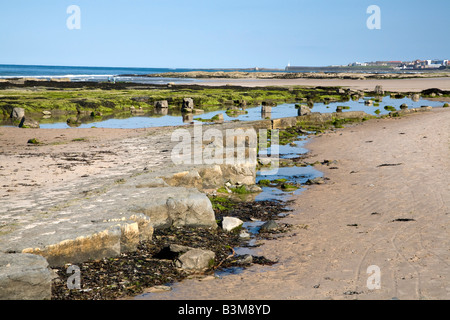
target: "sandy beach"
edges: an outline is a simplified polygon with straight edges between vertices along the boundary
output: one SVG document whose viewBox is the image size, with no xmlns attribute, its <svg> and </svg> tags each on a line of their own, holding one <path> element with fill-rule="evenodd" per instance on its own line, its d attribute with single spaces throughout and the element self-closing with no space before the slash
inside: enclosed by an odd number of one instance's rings
<svg viewBox="0 0 450 320">
<path fill-rule="evenodd" d="M 358 80 L 336 79 L 209 79 L 200 81 L 201 85 L 210 86 L 232 85 L 236 86 L 251 87 L 282 86 L 308 86 L 312 87 L 323 86 L 340 86 L 357 90 L 372 91 L 377 85 L 381 85 L 385 91 L 402 92 L 419 92 L 426 89 L 433 88 L 438 88 L 442 90 L 450 90 L 450 78 L 423 78 L 401 79 L 372 79 Z"/>
<path fill-rule="evenodd" d="M 254 252 L 279 261 L 276 265 L 269 267 L 252 267 L 240 273 L 226 276 L 220 279 L 188 280 L 175 285 L 173 291 L 145 296 L 145 299 L 385 299 L 450 299 L 450 242 L 449 238 L 450 206 L 450 110 L 440 108 L 428 113 L 412 115 L 396 119 L 376 119 L 317 137 L 307 146 L 311 152 L 313 160 L 337 160 L 336 164 L 331 167 L 321 165 L 317 167 L 329 179 L 326 184 L 310 187 L 294 199 L 293 212 L 282 221 L 296 225 L 294 231 L 275 240 L 266 241 Z M 379 269 L 380 289 L 374 289 L 367 285 L 371 265 Z"/>
<path fill-rule="evenodd" d="M 272 266 L 253 266 L 241 272 L 218 279 L 210 277 L 202 281 L 188 280 L 175 284 L 170 292 L 146 295 L 145 299 L 353 299 L 450 299 L 450 242 L 449 238 L 450 200 L 450 108 L 436 108 L 431 111 L 397 118 L 375 119 L 317 136 L 306 146 L 310 151 L 310 162 L 329 160 L 337 162 L 331 166 L 321 165 L 316 166 L 329 179 L 326 184 L 310 186 L 289 205 L 294 210 L 281 221 L 294 225 L 294 230 L 275 239 L 266 241 L 251 254 L 264 256 L 279 263 Z M 156 169 L 167 160 L 167 154 L 159 153 L 156 143 L 166 143 L 160 139 L 163 128 L 132 129 L 23 129 L 2 127 L 0 131 L 0 189 L 1 201 L 7 209 L 39 201 L 57 199 L 64 190 L 70 195 L 76 190 L 84 190 L 89 181 L 101 184 L 103 179 L 114 179 L 147 167 Z M 368 269 L 374 265 L 380 272 L 381 288 L 372 290 L 367 287 Z M 37 138 L 43 144 L 36 146 L 27 143 L 30 138 Z"/>
</svg>

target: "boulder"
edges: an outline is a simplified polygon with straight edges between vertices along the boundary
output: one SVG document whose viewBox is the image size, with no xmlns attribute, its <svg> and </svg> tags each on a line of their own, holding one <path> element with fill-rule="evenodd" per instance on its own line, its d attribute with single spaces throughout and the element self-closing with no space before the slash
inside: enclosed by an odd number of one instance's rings
<svg viewBox="0 0 450 320">
<path fill-rule="evenodd" d="M 241 227 L 242 226 L 244 222 L 238 218 L 232 217 L 224 217 L 222 221 L 222 229 L 225 231 L 230 232 L 237 228 Z"/>
<path fill-rule="evenodd" d="M 51 300 L 51 287 L 52 275 L 47 263 L 46 259 L 38 255 L 18 253 L 13 253 L 9 254 L 0 254 L 0 300 Z"/>
<path fill-rule="evenodd" d="M 186 271 L 194 272 L 199 271 L 205 270 L 209 268 L 213 265 L 215 257 L 215 253 L 213 251 L 200 249 L 192 249 L 179 256 L 175 263 L 176 267 L 181 268 Z"/>
<path fill-rule="evenodd" d="M 411 97 L 411 99 L 412 101 L 417 102 L 420 100 L 420 94 L 413 94 Z"/>
<path fill-rule="evenodd" d="M 274 221 L 272 220 L 270 220 L 266 222 L 261 226 L 260 231 L 265 232 L 278 228 L 278 224 Z"/>
<path fill-rule="evenodd" d="M 183 98 L 182 106 L 181 111 L 184 112 L 192 112 L 194 108 L 194 102 L 192 98 Z"/>
<path fill-rule="evenodd" d="M 167 100 L 160 100 L 162 101 L 158 101 L 155 103 L 155 107 L 158 108 L 167 108 L 169 107 L 168 102 Z"/>
<path fill-rule="evenodd" d="M 22 119 L 25 115 L 25 109 L 23 108 L 14 107 L 12 111 L 10 116 L 12 119 L 16 119 L 18 120 Z"/>
<path fill-rule="evenodd" d="M 404 110 L 402 109 L 408 109 L 408 105 L 405 103 L 403 103 L 400 107 L 400 109 Z"/>
<path fill-rule="evenodd" d="M 202 187 L 205 189 L 213 189 L 223 185 L 224 181 L 224 178 L 222 170 L 220 166 L 218 165 L 214 165 L 210 166 L 204 166 L 198 169 L 198 172 L 202 180 Z"/>
<path fill-rule="evenodd" d="M 307 115 L 311 113 L 311 109 L 306 105 L 300 105 L 298 109 L 298 116 L 302 116 Z"/>
<path fill-rule="evenodd" d="M 377 85 L 375 88 L 374 92 L 378 95 L 383 95 L 384 93 L 383 87 L 381 85 Z"/>
<path fill-rule="evenodd" d="M 297 118 L 293 117 L 288 117 L 290 118 L 283 118 L 275 119 L 271 120 L 272 124 L 272 129 L 281 129 L 281 130 L 295 126 L 297 123 Z"/>
<path fill-rule="evenodd" d="M 164 187 L 162 188 L 150 188 L 147 190 L 143 188 L 142 196 L 134 198 L 133 201 L 129 201 L 130 211 L 144 214 L 149 217 L 155 229 L 160 229 L 167 228 L 172 226 L 177 227 L 209 227 L 216 228 L 217 224 L 215 219 L 215 215 L 209 198 L 203 193 L 194 188 L 174 187 Z M 148 193 L 147 197 L 144 193 Z"/>
<path fill-rule="evenodd" d="M 230 181 L 233 184 L 241 184 L 250 185 L 255 184 L 256 178 L 256 163 L 247 162 L 247 163 L 228 164 L 224 164 L 220 165 L 224 180 Z"/>
<path fill-rule="evenodd" d="M 272 109 L 272 107 L 270 106 L 263 105 L 261 108 L 261 113 L 271 113 Z"/>
<path fill-rule="evenodd" d="M 20 128 L 40 128 L 39 122 L 35 120 L 24 117 L 23 117 L 19 125 Z"/>
</svg>

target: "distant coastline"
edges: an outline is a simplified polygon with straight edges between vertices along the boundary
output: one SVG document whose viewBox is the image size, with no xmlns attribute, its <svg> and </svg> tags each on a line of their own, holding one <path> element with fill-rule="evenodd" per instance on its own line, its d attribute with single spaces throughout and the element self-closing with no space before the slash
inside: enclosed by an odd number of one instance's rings
<svg viewBox="0 0 450 320">
<path fill-rule="evenodd" d="M 400 79 L 423 78 L 433 78 L 450 77 L 450 70 L 447 71 L 443 70 L 436 71 L 418 72 L 389 72 L 381 73 L 369 72 L 365 73 L 359 72 L 278 72 L 254 72 L 232 71 L 228 72 L 222 71 L 200 71 L 178 72 L 170 72 L 145 75 L 146 77 L 177 78 L 204 79 L 351 79 L 355 80 L 378 79 Z"/>
<path fill-rule="evenodd" d="M 294 67 L 298 70 L 304 68 L 304 72 L 285 71 L 280 69 L 248 68 L 244 69 L 195 69 L 151 68 L 81 67 L 14 65 L 0 65 L 0 84 L 9 82 L 18 84 L 28 81 L 87 82 L 105 83 L 110 82 L 134 83 L 155 85 L 174 84 L 202 84 L 207 85 L 211 82 L 236 81 L 241 80 L 276 81 L 279 86 L 283 81 L 320 80 L 380 80 L 423 79 L 446 79 L 450 77 L 450 69 L 440 70 L 435 69 L 425 70 L 396 70 L 392 68 L 382 66 L 377 69 L 372 66 L 367 67 L 361 66 L 351 67 Z"/>
</svg>

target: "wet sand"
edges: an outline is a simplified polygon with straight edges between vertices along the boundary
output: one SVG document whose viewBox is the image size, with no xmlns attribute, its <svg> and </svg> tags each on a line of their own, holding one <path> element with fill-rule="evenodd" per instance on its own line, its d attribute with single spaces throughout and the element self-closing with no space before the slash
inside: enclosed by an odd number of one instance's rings
<svg viewBox="0 0 450 320">
<path fill-rule="evenodd" d="M 450 90 L 450 77 L 445 78 L 424 78 L 402 79 L 375 79 L 357 80 L 335 79 L 214 79 L 202 80 L 199 84 L 207 86 L 234 85 L 234 86 L 253 87 L 280 86 L 309 86 L 313 87 L 322 86 L 338 86 L 350 88 L 356 90 L 374 90 L 377 85 L 381 85 L 385 91 L 404 92 L 419 92 L 426 89 L 434 88 L 438 88 L 442 90 Z"/>
<path fill-rule="evenodd" d="M 254 266 L 238 274 L 229 275 L 221 279 L 189 280 L 174 285 L 174 289 L 169 292 L 147 295 L 145 299 L 346 299 L 450 299 L 450 293 L 450 116 L 450 109 L 439 108 L 427 113 L 410 115 L 400 118 L 372 120 L 314 138 L 308 146 L 312 154 L 311 161 L 336 160 L 337 164 L 332 167 L 319 165 L 318 169 L 329 179 L 326 184 L 311 186 L 300 195 L 295 197 L 292 214 L 281 221 L 297 226 L 294 230 L 276 240 L 265 241 L 254 253 L 272 259 L 278 259 L 279 263 L 270 267 Z M 367 287 L 371 265 L 380 269 L 380 289 L 375 289 Z"/>
</svg>

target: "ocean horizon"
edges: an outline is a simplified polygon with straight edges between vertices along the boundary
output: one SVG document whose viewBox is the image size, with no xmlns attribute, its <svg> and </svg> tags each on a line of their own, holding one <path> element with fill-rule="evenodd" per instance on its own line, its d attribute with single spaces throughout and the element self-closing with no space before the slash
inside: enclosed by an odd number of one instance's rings
<svg viewBox="0 0 450 320">
<path fill-rule="evenodd" d="M 220 71 L 258 71 L 254 68 L 217 68 L 213 69 L 203 68 L 159 68 L 137 67 L 111 67 L 75 66 L 60 66 L 38 65 L 22 65 L 0 64 L 0 78 L 16 78 L 20 77 L 43 78 L 71 78 L 72 81 L 104 80 L 110 77 L 133 76 L 145 76 L 153 74 L 172 72 L 209 71 L 213 72 Z"/>
</svg>

